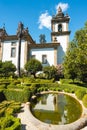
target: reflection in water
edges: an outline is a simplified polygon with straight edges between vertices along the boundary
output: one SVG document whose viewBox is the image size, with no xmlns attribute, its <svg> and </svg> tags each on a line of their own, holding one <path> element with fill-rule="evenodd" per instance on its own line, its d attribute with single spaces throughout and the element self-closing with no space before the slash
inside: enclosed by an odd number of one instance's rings
<svg viewBox="0 0 87 130">
<path fill-rule="evenodd" d="M 42 104 L 46 105 L 47 103 L 47 97 L 49 96 L 45 95 L 44 95 L 41 101 L 41 105 Z"/>
<path fill-rule="evenodd" d="M 60 112 L 60 120 L 62 120 L 58 123 L 61 124 L 61 122 L 66 123 L 66 119 L 65 118 L 67 111 L 64 111 L 65 105 L 67 104 L 66 101 L 66 97 L 65 99 L 64 94 L 54 94 L 54 111 L 58 112 L 59 114 Z"/>
<path fill-rule="evenodd" d="M 72 122 L 76 120 L 80 117 L 82 112 L 82 108 L 80 104 L 73 98 L 70 96 L 66 95 L 62 93 L 53 93 L 55 94 L 52 93 L 48 94 L 43 94 L 40 98 L 36 99 L 39 101 L 35 104 L 32 103 L 32 112 L 35 117 L 44 122 L 51 124 L 67 124 Z"/>
</svg>

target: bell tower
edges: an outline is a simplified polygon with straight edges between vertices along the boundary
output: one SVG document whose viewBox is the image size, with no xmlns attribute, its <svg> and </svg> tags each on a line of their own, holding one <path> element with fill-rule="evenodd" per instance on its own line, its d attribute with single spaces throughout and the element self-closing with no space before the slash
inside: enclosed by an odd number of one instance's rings
<svg viewBox="0 0 87 130">
<path fill-rule="evenodd" d="M 69 41 L 70 32 L 68 28 L 70 18 L 67 13 L 65 16 L 64 13 L 62 11 L 61 7 L 58 8 L 58 13 L 56 15 L 52 17 L 51 24 L 52 31 L 51 34 L 51 40 L 53 44 L 55 41 L 61 44 L 60 45 L 58 48 L 58 55 L 57 53 L 58 60 L 58 64 L 61 64 L 63 61 L 63 59 L 67 49 Z"/>
</svg>

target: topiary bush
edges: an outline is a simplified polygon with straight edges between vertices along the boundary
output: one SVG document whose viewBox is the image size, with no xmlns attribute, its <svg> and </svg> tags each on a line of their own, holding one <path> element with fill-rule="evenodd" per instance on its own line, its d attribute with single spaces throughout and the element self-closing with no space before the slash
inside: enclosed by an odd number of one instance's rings
<svg viewBox="0 0 87 130">
<path fill-rule="evenodd" d="M 87 108 L 87 94 L 85 94 L 82 100 L 84 106 Z"/>
</svg>

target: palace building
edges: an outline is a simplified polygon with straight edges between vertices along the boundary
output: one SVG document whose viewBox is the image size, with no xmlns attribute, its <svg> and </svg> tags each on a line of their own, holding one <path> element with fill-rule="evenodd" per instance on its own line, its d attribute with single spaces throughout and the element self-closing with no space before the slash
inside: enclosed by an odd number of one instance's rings
<svg viewBox="0 0 87 130">
<path fill-rule="evenodd" d="M 64 13 L 62 11 L 61 7 L 58 8 L 58 13 L 54 16 L 52 17 L 51 24 L 52 31 L 51 34 L 51 42 L 49 43 L 39 43 L 37 44 L 33 39 L 26 28 L 24 35 L 21 40 L 21 57 L 20 62 L 21 68 L 24 68 L 24 66 L 29 59 L 31 58 L 35 58 L 41 62 L 43 66 L 50 66 L 52 65 L 57 66 L 58 64 L 62 64 L 63 60 L 64 57 L 68 46 L 70 33 L 69 29 L 68 29 L 70 17 L 68 15 L 64 15 Z M 17 68 L 18 56 L 18 42 L 19 44 L 18 36 L 16 35 L 8 35 L 5 29 L 6 28 L 2 28 L 1 30 L 0 28 L 0 60 L 3 61 L 12 61 L 13 65 L 14 63 Z"/>
</svg>

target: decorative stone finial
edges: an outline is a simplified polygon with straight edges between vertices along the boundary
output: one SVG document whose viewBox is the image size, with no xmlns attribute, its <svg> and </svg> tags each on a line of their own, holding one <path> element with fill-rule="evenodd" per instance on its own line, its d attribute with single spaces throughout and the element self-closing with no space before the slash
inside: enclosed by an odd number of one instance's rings
<svg viewBox="0 0 87 130">
<path fill-rule="evenodd" d="M 58 14 L 61 13 L 62 13 L 62 8 L 59 6 L 58 10 Z"/>
</svg>

